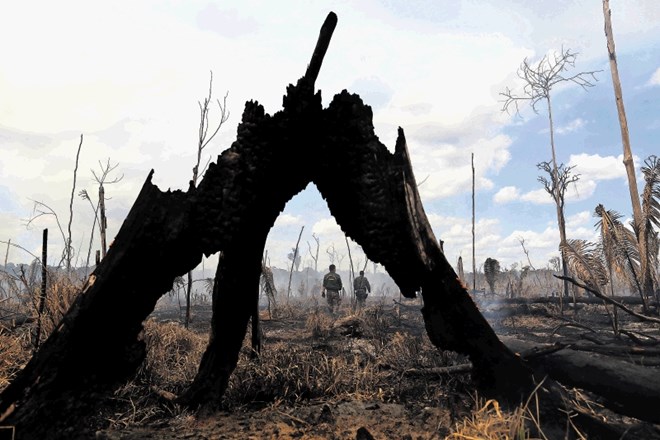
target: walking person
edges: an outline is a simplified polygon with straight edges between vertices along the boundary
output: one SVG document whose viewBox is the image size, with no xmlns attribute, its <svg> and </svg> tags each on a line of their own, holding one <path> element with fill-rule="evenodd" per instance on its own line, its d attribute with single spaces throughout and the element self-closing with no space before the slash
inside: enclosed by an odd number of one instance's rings
<svg viewBox="0 0 660 440">
<path fill-rule="evenodd" d="M 326 298 L 331 314 L 334 314 L 336 308 L 338 310 L 341 300 L 340 293 L 343 288 L 341 277 L 336 271 L 336 266 L 332 263 L 329 267 L 329 272 L 323 277 L 323 286 L 322 297 Z"/>
<path fill-rule="evenodd" d="M 368 295 L 371 291 L 371 287 L 369 281 L 364 275 L 364 271 L 360 271 L 359 276 L 355 278 L 354 283 L 354 291 L 357 299 L 358 309 L 362 309 L 365 305 L 366 299 Z"/>
</svg>

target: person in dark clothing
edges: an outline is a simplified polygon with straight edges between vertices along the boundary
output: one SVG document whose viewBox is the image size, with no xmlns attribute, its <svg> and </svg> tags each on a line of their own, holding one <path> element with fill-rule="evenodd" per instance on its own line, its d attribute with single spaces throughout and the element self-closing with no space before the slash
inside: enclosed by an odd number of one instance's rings
<svg viewBox="0 0 660 440">
<path fill-rule="evenodd" d="M 366 299 L 368 295 L 371 291 L 371 287 L 369 281 L 364 275 L 364 271 L 360 271 L 359 276 L 355 278 L 354 283 L 354 290 L 357 300 L 358 308 L 364 307 Z"/>
<path fill-rule="evenodd" d="M 336 266 L 332 263 L 329 267 L 329 272 L 323 277 L 323 286 L 322 297 L 326 298 L 331 313 L 334 314 L 336 308 L 337 310 L 341 302 L 340 292 L 342 291 L 343 287 L 342 281 L 340 275 L 336 271 Z"/>
</svg>

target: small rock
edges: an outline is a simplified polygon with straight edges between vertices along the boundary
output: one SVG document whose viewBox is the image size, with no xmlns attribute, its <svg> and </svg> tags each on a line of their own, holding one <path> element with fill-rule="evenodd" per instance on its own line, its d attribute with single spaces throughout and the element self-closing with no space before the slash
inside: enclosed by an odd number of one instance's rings
<svg viewBox="0 0 660 440">
<path fill-rule="evenodd" d="M 371 433 L 364 427 L 361 427 L 357 430 L 356 435 L 356 440 L 375 440 L 375 439 Z"/>
<path fill-rule="evenodd" d="M 332 423 L 334 420 L 330 406 L 327 403 L 322 406 L 321 412 L 318 419 L 318 423 Z"/>
</svg>

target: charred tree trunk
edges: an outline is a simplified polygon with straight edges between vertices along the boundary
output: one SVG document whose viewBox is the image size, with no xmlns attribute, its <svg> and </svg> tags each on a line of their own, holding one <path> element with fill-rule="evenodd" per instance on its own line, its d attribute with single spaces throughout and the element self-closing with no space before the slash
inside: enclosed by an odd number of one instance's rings
<svg viewBox="0 0 660 440">
<path fill-rule="evenodd" d="M 570 386 L 588 390 L 602 397 L 605 406 L 617 412 L 656 424 L 660 424 L 660 382 L 657 378 L 658 374 L 656 370 L 635 365 L 628 362 L 597 354 L 572 351 L 569 346 L 562 350 L 539 356 L 533 356 L 534 344 L 511 338 L 505 338 L 506 344 L 513 350 L 522 354 L 529 353 L 528 362 L 535 367 L 557 380 Z"/>
<path fill-rule="evenodd" d="M 258 302 L 259 277 L 261 270 L 261 257 L 265 240 L 260 243 L 236 243 L 223 252 L 220 256 L 213 289 L 213 314 L 210 341 L 202 358 L 197 376 L 185 394 L 180 397 L 179 402 L 192 406 L 203 404 L 213 406 L 219 403 L 227 387 L 230 376 L 236 366 L 249 321 Z"/>
<path fill-rule="evenodd" d="M 49 438 L 60 428 L 93 407 L 96 393 L 120 382 L 133 374 L 145 356 L 144 343 L 138 339 L 143 321 L 155 307 L 156 300 L 171 288 L 174 278 L 200 263 L 201 255 L 191 236 L 190 199 L 182 192 L 161 192 L 152 184 L 150 174 L 116 239 L 117 246 L 113 246 L 96 269 L 66 315 L 17 377 L 0 395 L 0 423 L 16 425 L 18 438 Z"/>
</svg>

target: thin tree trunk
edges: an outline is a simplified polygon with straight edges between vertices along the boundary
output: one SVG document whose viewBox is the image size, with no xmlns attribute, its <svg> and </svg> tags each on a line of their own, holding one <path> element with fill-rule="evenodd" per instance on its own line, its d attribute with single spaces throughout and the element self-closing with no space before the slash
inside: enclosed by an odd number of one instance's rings
<svg viewBox="0 0 660 440">
<path fill-rule="evenodd" d="M 475 177 L 474 156 L 474 152 L 471 155 L 472 182 L 472 249 L 473 283 L 473 293 L 476 293 L 476 268 L 475 245 Z"/>
<path fill-rule="evenodd" d="M 292 276 L 296 264 L 296 260 L 298 256 L 299 244 L 304 227 L 304 224 L 301 228 L 296 244 L 294 251 L 292 262 L 289 279 L 287 293 L 287 297 L 290 297 L 291 291 Z"/>
<path fill-rule="evenodd" d="M 552 152 L 553 176 L 552 176 L 554 192 L 553 196 L 556 206 L 558 226 L 560 235 L 560 250 L 562 261 L 562 268 L 564 277 L 568 277 L 568 271 L 565 253 L 561 249 L 563 244 L 566 243 L 566 231 L 564 214 L 562 204 L 562 200 L 558 169 L 554 139 L 554 128 L 550 95 L 548 94 L 546 98 L 547 102 L 549 123 L 551 151 Z M 568 282 L 564 280 L 563 285 L 564 289 L 563 296 L 568 299 L 569 296 L 569 286 Z"/>
<path fill-rule="evenodd" d="M 259 301 L 257 300 L 254 310 L 251 317 L 251 342 L 253 358 L 260 354 L 262 346 L 261 330 L 261 326 L 259 314 Z"/>
<path fill-rule="evenodd" d="M 105 209 L 104 196 L 104 188 L 102 184 L 99 187 L 99 201 L 100 217 L 99 221 L 100 225 L 101 247 L 101 256 L 103 260 L 106 256 L 107 252 L 107 241 L 106 239 L 107 221 Z"/>
<path fill-rule="evenodd" d="M 11 244 L 11 238 L 10 238 L 7 243 L 7 247 L 4 261 L 4 265 L 5 269 L 6 269 L 8 262 L 8 257 L 9 251 Z"/>
<path fill-rule="evenodd" d="M 71 268 L 72 250 L 71 246 L 72 238 L 72 233 L 71 229 L 73 218 L 73 206 L 75 191 L 77 177 L 77 173 L 79 161 L 79 157 L 81 149 L 83 142 L 83 135 L 81 134 L 80 138 L 80 142 L 77 151 L 74 170 L 73 175 L 73 181 L 71 194 L 69 207 L 70 215 L 68 223 L 68 232 L 67 239 L 65 244 L 66 248 L 65 250 L 66 260 L 67 272 L 69 272 Z"/>
<path fill-rule="evenodd" d="M 355 279 L 355 274 L 353 262 L 349 244 L 348 237 L 345 236 L 345 239 L 347 247 L 350 266 L 349 277 L 349 287 L 351 294 L 351 305 L 354 307 L 356 304 L 355 292 L 354 290 L 353 283 Z"/>
<path fill-rule="evenodd" d="M 185 313 L 184 324 L 185 328 L 188 328 L 191 320 L 191 297 L 193 280 L 192 277 L 192 271 L 188 271 L 187 275 L 186 298 L 186 308 Z"/>
<path fill-rule="evenodd" d="M 623 150 L 623 163 L 625 167 L 628 179 L 629 189 L 633 211 L 633 219 L 640 252 L 641 278 L 644 294 L 649 295 L 653 290 L 653 284 L 650 270 L 646 229 L 646 225 L 642 218 L 642 211 L 630 143 L 628 126 L 622 94 L 622 89 L 618 69 L 611 19 L 611 11 L 609 7 L 609 0 L 603 0 L 603 11 L 605 24 L 604 29 L 606 35 L 612 79 L 620 126 Z"/>
<path fill-rule="evenodd" d="M 48 230 L 47 228 L 43 230 L 42 253 L 42 272 L 41 289 L 38 307 L 38 316 L 37 325 L 34 343 L 34 347 L 35 353 L 38 349 L 40 344 L 42 325 L 42 315 L 43 315 L 47 298 L 47 254 L 48 234 Z"/>
</svg>

